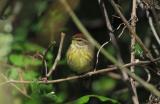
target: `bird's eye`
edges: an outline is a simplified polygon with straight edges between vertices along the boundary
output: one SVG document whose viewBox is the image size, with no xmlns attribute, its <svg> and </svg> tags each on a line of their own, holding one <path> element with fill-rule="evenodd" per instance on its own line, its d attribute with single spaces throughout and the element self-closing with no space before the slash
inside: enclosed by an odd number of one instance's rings
<svg viewBox="0 0 160 104">
<path fill-rule="evenodd" d="M 83 40 L 81 39 L 77 39 L 75 40 L 81 42 Z"/>
<path fill-rule="evenodd" d="M 83 41 L 80 39 L 76 40 L 79 41 Z"/>
</svg>

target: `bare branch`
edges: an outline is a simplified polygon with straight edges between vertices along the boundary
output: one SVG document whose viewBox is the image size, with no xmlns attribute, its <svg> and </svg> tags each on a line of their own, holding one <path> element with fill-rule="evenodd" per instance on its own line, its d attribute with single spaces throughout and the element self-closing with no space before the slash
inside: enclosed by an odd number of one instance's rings
<svg viewBox="0 0 160 104">
<path fill-rule="evenodd" d="M 47 76 L 48 70 L 47 64 L 46 60 L 47 54 L 50 49 L 55 43 L 56 42 L 52 42 L 45 51 L 43 56 L 42 59 L 43 64 L 45 71 L 44 69 L 45 75 L 46 76 Z"/>
<path fill-rule="evenodd" d="M 47 75 L 45 76 L 49 77 L 55 69 L 59 61 L 60 61 L 62 48 L 65 36 L 65 33 L 62 32 L 61 34 L 61 38 L 58 52 L 57 56 L 54 63 L 51 68 Z"/>
<path fill-rule="evenodd" d="M 122 30 L 118 36 L 119 39 L 121 37 L 123 33 L 126 28 L 126 26 L 124 26 Z"/>
<path fill-rule="evenodd" d="M 151 79 L 151 75 L 148 69 L 146 68 L 143 69 L 146 71 L 147 75 L 147 80 L 145 81 L 149 82 Z"/>
<path fill-rule="evenodd" d="M 123 63 L 122 56 L 121 58 L 121 53 L 116 39 L 114 33 L 113 34 L 114 31 L 111 25 L 111 23 L 109 19 L 108 13 L 105 5 L 104 0 L 98 0 L 98 2 L 102 10 L 105 20 L 107 29 L 109 30 L 109 35 L 111 39 L 111 41 L 116 50 L 117 54 L 116 53 L 118 60 L 122 63 Z"/>
<path fill-rule="evenodd" d="M 102 47 L 101 51 L 105 58 L 109 59 L 110 61 L 116 65 L 119 69 L 124 71 L 130 76 L 142 85 L 147 89 L 153 93 L 158 96 L 160 96 L 160 92 L 155 88 L 156 87 L 152 85 L 144 81 L 144 80 L 137 76 L 128 69 L 123 67 L 122 68 L 123 64 L 119 62 L 111 55 L 103 48 Z M 66 1 L 67 0 L 59 0 L 63 5 L 71 17 L 75 24 L 79 29 L 91 43 L 92 44 L 97 48 L 99 49 L 100 45 L 96 40 L 94 40 L 90 34 L 83 25 L 80 21 L 76 15 L 70 7 Z M 137 37 L 136 33 L 132 31 L 132 29 L 126 20 L 123 15 L 122 15 L 125 20 L 126 24 L 127 22 L 126 26 L 129 27 L 130 32 L 135 35 L 135 39 L 136 38 L 140 45 L 143 45 L 142 41 L 137 39 L 139 39 L 139 37 Z M 153 62 L 153 58 L 151 54 L 145 46 L 141 48 L 145 49 L 143 48 L 145 48 L 146 56 L 152 60 Z M 115 5 L 114 6 L 119 10 L 117 11 L 120 11 L 119 8 L 117 8 L 115 3 L 114 3 Z"/>
<path fill-rule="evenodd" d="M 97 58 L 100 52 L 102 47 L 103 48 L 106 44 L 108 44 L 109 41 L 111 41 L 116 50 L 117 54 L 116 53 L 119 62 L 122 63 L 123 63 L 123 62 L 120 51 L 117 41 L 114 34 L 113 33 L 114 30 L 113 29 L 111 25 L 111 22 L 110 22 L 107 10 L 103 0 L 98 0 L 98 2 L 101 8 L 105 19 L 106 25 L 106 26 L 109 31 L 110 40 L 106 42 L 100 47 L 98 51 L 97 56 Z M 128 79 L 128 75 L 123 71 L 122 70 L 123 79 L 126 80 Z M 96 66 L 98 62 L 98 61 L 97 59 Z"/>
<path fill-rule="evenodd" d="M 137 23 L 136 9 L 137 7 L 136 0 L 132 0 L 132 6 L 131 21 L 131 26 L 134 33 L 136 33 L 136 21 Z M 134 79 L 130 77 L 131 88 L 132 90 L 131 89 L 132 93 L 132 98 L 133 104 L 139 104 L 139 102 L 136 89 L 135 80 Z M 136 40 L 135 36 L 131 34 L 131 54 L 130 61 L 132 64 L 135 60 L 135 51 L 134 51 Z M 130 68 L 131 72 L 133 72 L 134 74 L 135 66 L 131 66 Z"/>
<path fill-rule="evenodd" d="M 73 76 L 65 78 L 58 79 L 54 80 L 48 80 L 47 82 L 45 81 L 38 81 L 38 83 L 50 84 L 53 83 L 58 83 L 66 81 L 73 80 L 81 78 L 90 77 L 90 76 L 99 74 L 109 72 L 117 69 L 119 68 L 115 66 L 110 68 L 101 69 L 94 71 L 89 72 L 82 75 L 77 76 Z M 160 56 L 159 58 L 157 58 L 152 61 L 137 61 L 133 63 L 129 63 L 122 66 L 123 67 L 138 66 L 142 65 L 146 65 L 150 63 L 156 62 L 160 60 Z M 25 81 L 11 80 L 6 81 L 8 82 L 3 82 L 3 84 L 1 83 L 3 85 L 9 83 L 15 83 L 24 84 L 22 83 L 27 84 L 34 82 L 32 81 Z"/>
<path fill-rule="evenodd" d="M 121 18 L 123 22 L 124 22 L 128 29 L 131 34 L 130 33 L 130 37 L 132 34 L 134 36 L 136 40 L 143 49 L 144 51 L 146 56 L 151 60 L 153 59 L 153 57 L 149 50 L 148 50 L 141 40 L 138 36 L 132 29 L 132 28 L 126 19 L 117 6 L 117 4 L 113 1 L 115 0 L 110 0 L 111 3 L 113 7 L 118 14 Z"/>
<path fill-rule="evenodd" d="M 149 11 L 146 11 L 147 16 L 148 18 L 149 24 L 151 28 L 152 32 L 154 36 L 157 41 L 157 42 L 159 45 L 160 47 L 160 39 L 153 24 L 153 22 L 152 18 L 149 14 Z"/>
<path fill-rule="evenodd" d="M 12 86 L 17 90 L 23 95 L 28 98 L 30 98 L 32 97 L 28 95 L 23 91 L 16 85 L 14 83 L 10 83 L 11 87 Z M 5 84 L 7 84 L 7 82 L 9 82 L 8 78 L 3 74 L 1 72 L 1 76 L 7 81 L 1 84 L 0 85 L 1 86 Z M 20 81 L 22 81 L 21 79 Z"/>
<path fill-rule="evenodd" d="M 109 40 L 110 41 L 107 41 L 101 45 L 101 46 L 98 50 L 96 57 L 97 58 L 96 61 L 95 69 L 93 70 L 96 70 L 97 65 L 99 61 L 98 57 L 99 59 L 99 56 L 101 49 L 111 41 L 111 37 Z"/>
</svg>

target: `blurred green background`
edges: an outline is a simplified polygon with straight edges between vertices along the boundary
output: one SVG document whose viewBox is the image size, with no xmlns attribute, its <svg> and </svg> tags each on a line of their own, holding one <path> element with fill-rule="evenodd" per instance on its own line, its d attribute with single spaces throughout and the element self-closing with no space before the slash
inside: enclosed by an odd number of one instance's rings
<svg viewBox="0 0 160 104">
<path fill-rule="evenodd" d="M 80 32 L 71 19 L 62 4 L 57 0 L 0 0 L 0 72 L 1 70 L 0 79 L 0 104 L 120 104 L 131 104 L 130 94 L 126 84 L 122 79 L 121 73 L 118 71 L 100 74 L 86 78 L 75 80 L 52 84 L 38 84 L 37 81 L 44 76 L 44 66 L 42 62 L 42 56 L 47 48 L 52 42 L 57 42 L 48 52 L 46 59 L 48 68 L 50 68 L 54 62 L 58 49 L 61 31 L 66 33 L 66 35 L 62 52 L 62 57 L 50 79 L 48 80 L 68 77 L 74 75 L 78 75 L 67 66 L 65 55 L 71 39 L 71 36 Z M 108 30 L 107 30 L 104 17 L 100 7 L 98 4 L 98 0 L 67 0 L 71 7 L 84 25 L 97 41 L 102 44 L 109 40 Z M 138 18 L 137 27 L 137 32 L 149 49 L 152 49 L 151 44 L 157 45 L 151 33 L 144 11 L 138 8 L 137 11 Z M 129 32 L 125 30 L 123 34 L 120 38 L 117 38 L 122 29 L 122 28 L 114 32 L 118 42 L 122 55 L 123 61 L 128 63 L 130 59 L 130 41 Z M 105 2 L 113 28 L 116 29 L 121 22 L 121 20 L 113 17 L 113 15 L 117 15 L 114 11 L 110 3 L 106 0 Z M 119 3 L 120 8 L 129 21 L 131 10 L 131 2 L 127 0 L 120 0 Z M 137 91 L 141 104 L 147 102 L 150 93 L 140 86 L 138 86 Z M 100 54 L 97 69 L 107 68 L 111 63 Z M 34 82 L 30 84 L 3 84 L 9 79 L 20 80 L 30 80 Z M 105 48 L 105 49 L 114 56 L 118 53 L 110 42 Z M 146 80 L 147 76 L 145 71 L 140 69 L 144 67 L 136 67 L 136 73 Z M 142 51 L 140 47 L 136 46 L 137 57 L 140 57 Z M 159 77 L 155 76 L 153 83 L 157 83 Z"/>
</svg>

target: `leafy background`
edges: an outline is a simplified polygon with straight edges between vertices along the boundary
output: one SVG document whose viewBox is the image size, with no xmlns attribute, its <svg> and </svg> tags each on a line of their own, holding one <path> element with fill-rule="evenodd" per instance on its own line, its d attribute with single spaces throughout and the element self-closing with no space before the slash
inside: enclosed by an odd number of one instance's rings
<svg viewBox="0 0 160 104">
<path fill-rule="evenodd" d="M 0 12 L 2 12 L 1 16 L 0 25 L 0 69 L 1 73 L 0 78 L 1 85 L 0 86 L 0 103 L 3 104 L 73 104 L 127 104 L 131 103 L 131 99 L 129 97 L 129 92 L 124 81 L 123 82 L 118 70 L 113 73 L 105 73 L 87 78 L 75 80 L 52 84 L 38 84 L 37 81 L 44 76 L 44 66 L 42 63 L 42 58 L 39 56 L 43 55 L 48 46 L 53 42 L 57 42 L 49 51 L 46 57 L 48 68 L 50 68 L 54 62 L 58 49 L 61 31 L 65 32 L 67 35 L 64 42 L 62 54 L 62 58 L 58 64 L 55 71 L 49 79 L 54 79 L 63 78 L 68 76 L 77 75 L 77 73 L 73 72 L 68 66 L 66 62 L 65 54 L 70 42 L 72 35 L 80 32 L 77 28 L 74 23 L 69 16 L 62 5 L 56 0 L 35 0 L 31 1 L 25 0 L 15 0 L 8 2 L 6 2 L 10 0 L 1 0 L 0 4 L 1 6 Z M 101 44 L 108 40 L 109 40 L 108 31 L 105 26 L 104 18 L 97 1 L 95 0 L 68 0 L 70 5 L 85 26 L 95 39 Z M 138 9 L 137 13 L 138 17 L 137 28 L 137 32 L 140 36 L 146 43 L 149 41 L 148 47 L 151 48 L 151 43 L 157 45 L 157 44 L 153 39 L 145 14 L 143 10 Z M 118 39 L 119 46 L 121 50 L 122 55 L 124 62 L 129 62 L 130 52 L 130 44 L 129 46 L 130 39 L 128 36 L 128 31 L 124 31 L 123 35 Z M 131 2 L 126 0 L 120 0 L 119 4 L 120 8 L 128 20 L 130 18 L 131 6 Z M 113 18 L 113 15 L 116 15 L 111 5 L 106 1 L 106 6 L 109 13 L 109 17 L 112 21 L 112 26 L 116 29 L 121 22 L 118 18 Z M 140 86 L 137 89 L 138 94 L 141 104 L 147 102 L 149 97 L 150 93 Z M 30 84 L 7 84 L 3 85 L 2 83 L 10 79 L 19 80 L 31 80 L 34 82 Z M 103 58 L 103 55 L 99 55 L 99 63 L 96 69 L 100 69 L 108 67 L 111 63 L 107 60 Z M 136 73 L 140 76 L 146 80 L 147 76 L 145 71 L 141 70 L 144 67 L 136 67 Z M 117 53 L 110 42 L 105 48 L 109 52 L 110 52 L 114 57 Z M 138 44 L 135 47 L 135 51 L 138 57 L 140 57 L 143 51 Z M 156 84 L 159 77 L 151 73 L 154 75 L 154 80 L 151 82 Z M 122 30 L 121 28 L 115 32 L 116 38 L 118 35 Z M 6 4 L 8 6 L 5 8 Z M 4 10 L 2 8 L 6 9 Z"/>
</svg>

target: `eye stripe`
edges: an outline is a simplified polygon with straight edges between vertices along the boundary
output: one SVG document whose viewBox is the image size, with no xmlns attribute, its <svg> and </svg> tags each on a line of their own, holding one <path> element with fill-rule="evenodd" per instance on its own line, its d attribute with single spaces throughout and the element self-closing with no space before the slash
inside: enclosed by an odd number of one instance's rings
<svg viewBox="0 0 160 104">
<path fill-rule="evenodd" d="M 73 38 L 73 40 L 80 41 L 89 42 L 85 39 L 81 38 Z"/>
</svg>

